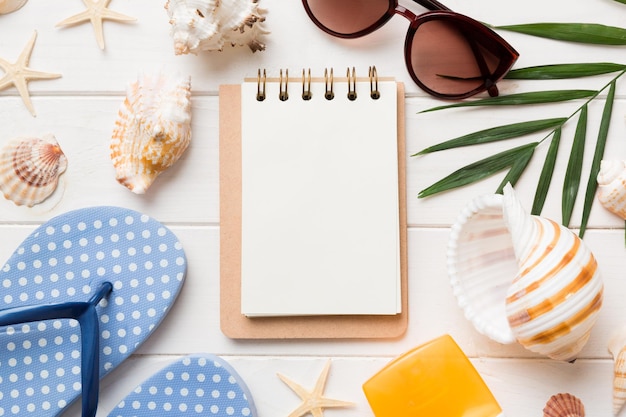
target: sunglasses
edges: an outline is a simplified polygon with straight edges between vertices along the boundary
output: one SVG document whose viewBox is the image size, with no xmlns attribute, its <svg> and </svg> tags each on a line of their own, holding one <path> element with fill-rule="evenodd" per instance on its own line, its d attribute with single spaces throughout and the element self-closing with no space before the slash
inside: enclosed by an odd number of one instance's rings
<svg viewBox="0 0 626 417">
<path fill-rule="evenodd" d="M 505 76 L 519 56 L 518 52 L 496 33 L 481 23 L 464 15 L 454 12 L 435 0 L 413 0 L 430 10 L 424 14 L 416 15 L 405 7 L 398 5 L 398 0 L 303 0 L 304 7 L 308 15 L 319 28 L 330 35 L 342 38 L 357 38 L 368 34 L 380 28 L 396 13 L 410 20 L 410 24 L 405 41 L 405 62 L 410 75 L 417 85 L 428 93 L 436 97 L 446 99 L 463 99 L 485 91 L 491 96 L 498 96 L 497 82 Z"/>
</svg>

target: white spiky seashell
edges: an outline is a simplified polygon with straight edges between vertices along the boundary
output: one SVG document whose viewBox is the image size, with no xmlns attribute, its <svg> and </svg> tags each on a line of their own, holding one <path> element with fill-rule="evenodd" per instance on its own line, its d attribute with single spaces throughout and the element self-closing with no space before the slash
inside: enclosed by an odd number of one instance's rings
<svg viewBox="0 0 626 417">
<path fill-rule="evenodd" d="M 584 417 L 585 415 L 584 405 L 580 399 L 573 395 L 568 393 L 561 393 L 551 396 L 547 402 L 543 410 L 543 417 Z"/>
<path fill-rule="evenodd" d="M 12 201 L 17 205 L 22 205 L 30 207 L 40 203 L 50 196 L 57 188 L 59 177 L 67 169 L 67 160 L 58 143 L 53 135 L 47 134 L 41 138 L 21 137 L 10 140 L 0 149 L 0 190 L 6 198 Z"/>
<path fill-rule="evenodd" d="M 19 9 L 24 6 L 24 4 L 29 0 L 0 0 L 0 14 L 7 14 L 15 11 Z"/>
<path fill-rule="evenodd" d="M 116 171 L 116 180 L 135 193 L 143 194 L 160 174 L 175 163 L 188 147 L 191 139 L 191 86 L 189 77 L 170 78 L 160 73 L 155 75 L 144 75 L 128 86 L 126 98 L 120 108 L 110 144 L 111 158 Z"/>
<path fill-rule="evenodd" d="M 265 10 L 258 8 L 258 0 L 168 0 L 165 6 L 170 19 L 171 29 L 170 33 L 174 42 L 174 50 L 176 55 L 187 54 L 196 54 L 201 51 L 221 51 L 225 45 L 238 46 L 247 45 L 253 52 L 266 49 L 261 37 L 268 32 L 263 28 Z"/>
<path fill-rule="evenodd" d="M 544 217 L 529 215 L 524 211 L 511 186 L 506 185 L 503 196 L 491 195 L 477 198 L 463 211 L 453 226 L 448 249 L 448 270 L 455 295 L 466 316 L 480 332 L 501 343 L 511 343 L 516 341 L 529 350 L 555 359 L 568 361 L 574 359 L 588 339 L 602 303 L 603 287 L 595 257 L 580 238 L 570 230 Z"/>
<path fill-rule="evenodd" d="M 613 357 L 614 363 L 613 390 L 613 414 L 617 415 L 626 402 L 626 326 L 623 326 L 614 332 L 611 336 L 608 343 L 608 349 Z"/>
<path fill-rule="evenodd" d="M 623 219 L 626 219 L 626 161 L 620 160 L 601 160 L 600 169 L 597 176 L 598 189 L 597 193 L 597 197 L 600 202 L 605 208 Z"/>
</svg>

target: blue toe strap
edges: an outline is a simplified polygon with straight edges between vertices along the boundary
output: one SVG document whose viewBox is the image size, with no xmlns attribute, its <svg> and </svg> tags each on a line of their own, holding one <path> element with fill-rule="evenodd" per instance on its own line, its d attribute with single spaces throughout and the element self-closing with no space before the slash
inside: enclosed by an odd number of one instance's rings
<svg viewBox="0 0 626 417">
<path fill-rule="evenodd" d="M 108 282 L 103 282 L 95 294 L 88 302 L 69 302 L 56 304 L 24 306 L 0 310 L 0 327 L 22 323 L 56 319 L 74 319 L 78 321 L 81 329 L 81 376 L 82 398 L 82 417 L 94 417 L 97 409 L 99 385 L 99 322 L 96 310 L 98 303 L 112 291 L 112 284 Z"/>
</svg>

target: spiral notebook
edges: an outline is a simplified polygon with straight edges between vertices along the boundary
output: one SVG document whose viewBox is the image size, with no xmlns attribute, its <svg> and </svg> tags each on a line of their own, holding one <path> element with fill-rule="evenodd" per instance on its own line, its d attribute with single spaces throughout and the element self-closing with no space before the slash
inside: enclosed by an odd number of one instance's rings
<svg viewBox="0 0 626 417">
<path fill-rule="evenodd" d="M 394 337 L 406 329 L 406 230 L 404 187 L 404 131 L 403 86 L 390 78 L 378 77 L 373 67 L 366 76 L 358 77 L 353 68 L 340 78 L 327 69 L 322 77 L 312 77 L 308 71 L 291 78 L 287 70 L 281 70 L 278 77 L 268 77 L 260 70 L 258 77 L 244 80 L 242 85 L 220 86 L 221 321 L 223 333 L 234 338 L 331 337 Z"/>
</svg>

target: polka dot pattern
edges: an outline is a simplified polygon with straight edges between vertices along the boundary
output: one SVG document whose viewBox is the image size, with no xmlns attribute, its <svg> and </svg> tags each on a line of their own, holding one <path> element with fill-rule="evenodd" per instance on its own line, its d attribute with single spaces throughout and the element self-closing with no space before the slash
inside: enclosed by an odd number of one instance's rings
<svg viewBox="0 0 626 417">
<path fill-rule="evenodd" d="M 31 305 L 89 300 L 102 282 L 109 281 L 114 289 L 97 307 L 100 330 L 100 374 L 101 378 L 126 359 L 157 327 L 178 295 L 186 274 L 186 260 L 182 246 L 173 233 L 156 220 L 135 211 L 114 207 L 92 207 L 69 212 L 52 219 L 35 230 L 17 249 L 0 271 L 0 309 Z M 81 334 L 77 320 L 59 319 L 0 327 L 0 416 L 18 415 L 54 416 L 81 394 Z"/>
<path fill-rule="evenodd" d="M 234 417 L 256 417 L 256 410 L 249 390 L 241 378 L 228 362 L 217 356 L 209 354 L 196 354 L 187 356 L 163 369 L 140 385 L 122 401 L 118 405 L 109 415 L 109 417 L 138 417 L 171 416 Z"/>
</svg>

